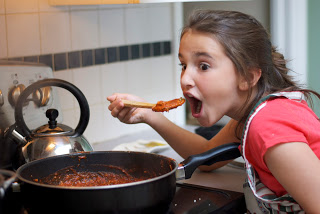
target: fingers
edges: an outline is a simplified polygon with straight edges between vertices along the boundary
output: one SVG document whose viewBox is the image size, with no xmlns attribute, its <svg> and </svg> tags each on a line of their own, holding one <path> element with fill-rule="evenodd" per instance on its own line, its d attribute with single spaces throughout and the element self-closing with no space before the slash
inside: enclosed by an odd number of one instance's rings
<svg viewBox="0 0 320 214">
<path fill-rule="evenodd" d="M 124 96 L 118 93 L 115 93 L 111 95 L 107 97 L 107 100 L 111 102 L 115 101 L 117 98 L 118 97 Z"/>
<path fill-rule="evenodd" d="M 108 107 L 108 108 L 111 112 L 111 115 L 116 118 L 117 118 L 122 122 L 128 122 L 130 119 L 132 114 L 136 108 L 124 107 L 124 105 L 121 100 L 116 94 L 115 96 L 111 95 L 113 96 L 109 99 L 112 100 L 113 100 Z"/>
<path fill-rule="evenodd" d="M 120 99 L 115 96 L 115 97 L 110 98 L 112 99 L 112 100 L 109 106 L 108 105 L 108 109 L 111 111 L 111 115 L 114 117 L 118 117 L 119 114 L 124 107 L 124 105 L 121 100 L 122 99 Z"/>
<path fill-rule="evenodd" d="M 131 120 L 133 112 L 137 109 L 135 108 L 126 108 L 128 107 L 124 108 L 120 111 L 118 115 L 118 119 L 122 122 L 127 123 L 131 123 Z"/>
<path fill-rule="evenodd" d="M 142 101 L 144 100 L 140 98 L 133 95 L 128 94 L 124 94 L 116 93 L 109 96 L 108 95 L 107 100 L 110 101 L 108 108 L 111 112 L 111 115 L 116 118 L 118 118 L 121 122 L 130 124 L 133 123 L 137 123 L 141 122 L 140 118 L 141 118 L 140 112 L 144 112 L 140 109 L 129 107 L 125 107 L 123 101 L 122 103 L 122 99 L 134 100 L 138 100 Z"/>
</svg>

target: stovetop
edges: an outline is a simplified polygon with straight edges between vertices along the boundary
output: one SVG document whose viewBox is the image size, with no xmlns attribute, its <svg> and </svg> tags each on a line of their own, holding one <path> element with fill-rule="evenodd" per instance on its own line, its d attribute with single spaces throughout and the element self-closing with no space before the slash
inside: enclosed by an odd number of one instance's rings
<svg viewBox="0 0 320 214">
<path fill-rule="evenodd" d="M 219 213 L 238 214 L 242 214 L 246 212 L 244 197 L 243 193 L 217 189 L 213 188 L 190 184 L 182 183 L 184 184 L 177 183 L 176 193 L 171 205 L 171 209 L 170 214 L 214 214 Z"/>
<path fill-rule="evenodd" d="M 176 193 L 172 202 L 170 209 L 166 214 L 232 214 L 242 214 L 246 212 L 245 203 L 243 193 L 236 192 L 224 190 L 190 184 L 182 183 L 177 183 Z M 1 212 L 0 213 L 7 214 L 30 214 L 20 205 L 16 203 L 20 199 L 16 197 L 11 197 L 15 200 L 4 202 L 6 210 Z"/>
</svg>

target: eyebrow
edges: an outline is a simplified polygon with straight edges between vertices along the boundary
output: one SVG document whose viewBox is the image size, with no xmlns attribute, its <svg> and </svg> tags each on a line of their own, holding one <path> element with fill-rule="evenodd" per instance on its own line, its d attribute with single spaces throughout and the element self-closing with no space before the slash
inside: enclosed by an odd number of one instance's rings
<svg viewBox="0 0 320 214">
<path fill-rule="evenodd" d="M 200 56 L 204 56 L 210 58 L 214 58 L 206 52 L 195 52 L 194 55 L 198 57 Z"/>
<path fill-rule="evenodd" d="M 195 55 L 197 57 L 203 56 L 213 59 L 213 57 L 206 52 L 194 52 L 193 55 Z M 181 57 L 183 57 L 182 54 L 179 53 L 178 55 L 179 59 Z"/>
</svg>

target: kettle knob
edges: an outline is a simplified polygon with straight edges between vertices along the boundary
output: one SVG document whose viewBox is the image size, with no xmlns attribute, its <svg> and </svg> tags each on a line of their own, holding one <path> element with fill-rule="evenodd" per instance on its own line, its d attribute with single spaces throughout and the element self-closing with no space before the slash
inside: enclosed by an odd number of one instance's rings
<svg viewBox="0 0 320 214">
<path fill-rule="evenodd" d="M 46 112 L 46 117 L 49 119 L 48 124 L 50 129 L 55 129 L 57 126 L 57 122 L 56 118 L 57 118 L 59 114 L 58 110 L 54 109 L 48 109 Z"/>
</svg>

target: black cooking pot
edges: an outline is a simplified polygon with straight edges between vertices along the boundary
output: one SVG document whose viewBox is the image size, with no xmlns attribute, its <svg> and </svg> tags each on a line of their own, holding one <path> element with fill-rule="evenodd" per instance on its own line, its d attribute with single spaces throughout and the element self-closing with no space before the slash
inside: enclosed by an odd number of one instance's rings
<svg viewBox="0 0 320 214">
<path fill-rule="evenodd" d="M 201 154 L 192 156 L 179 164 L 174 160 L 170 158 L 156 154 L 137 152 L 123 152 L 113 151 L 93 152 L 55 156 L 33 161 L 22 166 L 17 171 L 17 177 L 22 181 L 21 186 L 21 192 L 23 195 L 25 208 L 32 214 L 45 213 L 109 213 L 120 214 L 133 213 L 158 214 L 167 213 L 176 190 L 176 180 L 190 178 L 195 169 L 201 165 L 209 165 L 221 161 L 230 160 L 239 157 L 240 153 L 238 149 L 239 143 L 231 143 L 220 146 Z M 110 165 L 121 168 L 129 172 L 133 176 L 145 179 L 141 181 L 129 183 L 105 186 L 83 187 L 68 187 L 43 184 L 34 179 L 40 179 L 61 169 L 72 166 L 78 170 L 91 171 L 100 171 L 99 167 Z"/>
</svg>

